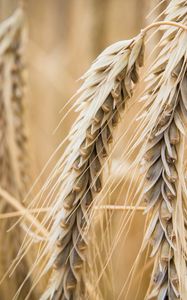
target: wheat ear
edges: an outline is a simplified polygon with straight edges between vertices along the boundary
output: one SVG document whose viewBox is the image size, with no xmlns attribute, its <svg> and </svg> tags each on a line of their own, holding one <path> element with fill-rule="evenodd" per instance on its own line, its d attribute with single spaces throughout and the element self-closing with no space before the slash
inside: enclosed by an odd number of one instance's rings
<svg viewBox="0 0 187 300">
<path fill-rule="evenodd" d="M 148 137 L 148 142 L 145 147 L 145 153 L 144 157 L 147 169 L 146 174 L 146 178 L 147 182 L 144 193 L 144 197 L 147 204 L 146 212 L 152 212 L 152 216 L 144 240 L 144 246 L 150 241 L 152 247 L 151 256 L 155 257 L 154 266 L 149 288 L 147 294 L 147 299 L 186 299 L 187 292 L 186 269 L 186 256 L 187 252 L 186 241 L 186 230 L 185 226 L 186 218 L 185 212 L 186 202 L 186 191 L 183 166 L 184 152 L 184 140 L 185 136 L 184 121 L 187 116 L 187 49 L 186 44 L 187 36 L 187 32 L 176 32 L 175 28 L 167 29 L 163 37 L 160 54 L 153 66 L 149 76 L 148 97 L 148 113 L 150 120 L 147 131 Z M 187 10 L 186 1 L 171 1 L 167 9 L 166 20 L 171 20 L 178 21 L 183 16 L 182 20 L 186 25 L 186 18 Z"/>
<path fill-rule="evenodd" d="M 52 253 L 50 260 L 45 267 L 46 270 L 53 268 L 52 274 L 49 286 L 41 299 L 87 299 L 86 278 L 82 271 L 84 262 L 86 258 L 86 253 L 87 237 L 85 231 L 89 224 L 89 212 L 96 196 L 102 190 L 102 173 L 103 167 L 109 152 L 114 130 L 124 109 L 126 101 L 132 96 L 132 91 L 134 83 L 138 81 L 137 67 L 142 65 L 143 49 L 143 36 L 140 35 L 131 40 L 119 42 L 109 47 L 98 57 L 84 77 L 84 82 L 78 93 L 80 94 L 76 104 L 81 111 L 78 119 L 72 129 L 70 137 L 70 143 L 66 153 L 65 165 L 61 179 L 58 195 L 55 202 L 54 211 L 51 212 L 55 221 L 52 227 L 48 244 L 46 249 Z"/>
<path fill-rule="evenodd" d="M 179 176 L 178 172 L 179 168 L 179 157 L 181 153 L 180 143 L 183 143 L 184 137 L 184 132 L 180 117 L 182 113 L 187 113 L 185 106 L 187 96 L 185 92 L 186 78 L 187 74 L 185 73 L 178 84 L 171 103 L 164 105 L 157 123 L 154 127 L 148 145 L 148 149 L 144 157 L 148 163 L 147 179 L 148 183 L 146 189 L 145 198 L 148 204 L 147 212 L 154 206 L 153 216 L 147 232 L 146 239 L 151 236 L 152 251 L 151 256 L 156 256 L 155 264 L 153 274 L 154 288 L 149 298 L 157 296 L 159 297 L 162 293 L 172 299 L 174 293 L 177 299 L 179 295 L 179 275 L 176 269 L 176 264 L 175 255 L 178 250 L 176 243 L 176 230 L 182 229 L 181 234 L 185 232 L 184 227 L 180 228 L 181 224 L 174 224 L 178 221 L 177 209 L 178 205 L 177 201 L 181 201 L 181 196 L 179 193 Z M 179 68 L 173 69 L 173 76 L 179 77 Z M 186 245 L 181 245 L 182 249 L 186 251 Z M 184 215 L 180 217 L 184 220 Z"/>
<path fill-rule="evenodd" d="M 17 198 L 21 200 L 26 191 L 28 166 L 27 165 L 27 156 L 24 111 L 24 76 L 23 72 L 24 68 L 23 55 L 23 39 L 24 15 L 22 10 L 18 9 L 13 15 L 2 23 L 0 27 L 0 183 L 1 187 Z M 13 260 L 16 256 L 19 250 L 22 241 L 23 233 L 19 225 L 12 231 L 7 234 L 7 230 L 14 224 L 14 219 L 6 219 L 1 222 L 0 245 L 0 258 L 1 278 L 5 274 Z M 29 269 L 28 263 L 25 257 L 11 279 L 5 278 L 0 288 L 0 292 L 2 299 L 11 299 L 26 276 Z M 12 212 L 12 207 L 1 197 L 0 206 L 1 213 Z M 27 283 L 19 296 L 19 299 L 25 299 L 31 284 L 28 280 Z M 33 294 L 30 299 L 34 299 Z"/>
</svg>

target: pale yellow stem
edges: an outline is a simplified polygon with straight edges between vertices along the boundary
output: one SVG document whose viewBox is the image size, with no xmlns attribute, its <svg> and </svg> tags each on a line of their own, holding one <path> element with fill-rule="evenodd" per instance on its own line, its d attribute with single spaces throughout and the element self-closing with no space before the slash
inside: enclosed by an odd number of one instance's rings
<svg viewBox="0 0 187 300">
<path fill-rule="evenodd" d="M 143 29 L 141 31 L 142 34 L 146 34 L 150 29 L 164 25 L 168 26 L 172 26 L 177 27 L 186 31 L 187 31 L 187 26 L 184 25 L 180 23 L 169 21 L 158 21 L 160 22 L 156 22 L 149 25 Z"/>
<path fill-rule="evenodd" d="M 0 219 L 3 219 L 10 218 L 23 216 L 23 212 L 21 211 L 12 211 L 14 212 L 5 213 L 1 213 L 0 215 Z M 51 210 L 51 207 L 46 207 L 48 208 L 43 208 L 31 209 L 27 209 L 27 212 L 30 214 L 41 213 L 45 213 L 49 211 L 50 208 Z"/>
<path fill-rule="evenodd" d="M 102 209 L 109 210 L 117 210 L 121 211 L 126 210 L 131 210 L 142 211 L 146 208 L 145 207 L 137 206 L 139 207 L 133 206 L 115 205 L 103 205 L 99 206 L 96 206 L 95 209 L 98 210 L 104 210 Z M 21 210 L 21 211 L 19 210 L 14 212 L 4 213 L 0 214 L 0 219 L 3 219 L 17 217 L 23 216 L 25 213 L 25 211 Z M 25 208 L 25 209 L 27 213 L 26 218 L 28 214 L 33 214 L 37 213 L 39 214 L 48 212 L 53 207 L 42 207 L 44 208 L 28 209 Z M 17 203 L 17 201 L 15 198 L 14 199 Z M 12 206 L 15 208 L 16 208 L 14 205 Z M 10 194 L 9 197 L 11 197 Z M 1 194 L 1 190 L 0 192 Z"/>
<path fill-rule="evenodd" d="M 146 208 L 142 206 L 136 206 L 138 207 L 134 206 L 120 205 L 99 205 L 101 206 L 96 206 L 95 209 L 101 210 L 99 209 L 114 210 L 133 210 L 142 211 Z"/>
<path fill-rule="evenodd" d="M 29 213 L 29 210 L 28 210 L 17 200 L 6 191 L 0 187 L 0 196 L 4 199 L 13 207 L 20 212 L 20 214 L 24 216 L 38 231 L 38 232 L 43 234 L 44 238 L 45 237 L 48 235 L 48 231 L 42 226 L 40 222 Z"/>
</svg>

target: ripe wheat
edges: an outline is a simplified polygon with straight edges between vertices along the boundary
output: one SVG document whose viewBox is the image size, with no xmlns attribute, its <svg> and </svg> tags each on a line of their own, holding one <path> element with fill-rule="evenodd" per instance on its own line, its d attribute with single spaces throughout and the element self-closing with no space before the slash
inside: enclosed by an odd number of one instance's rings
<svg viewBox="0 0 187 300">
<path fill-rule="evenodd" d="M 148 95 L 148 113 L 150 117 L 148 136 L 148 142 L 145 148 L 146 152 L 144 156 L 147 167 L 146 176 L 147 182 L 144 195 L 147 206 L 146 212 L 152 211 L 152 217 L 145 236 L 146 241 L 151 240 L 152 251 L 150 255 L 155 257 L 154 267 L 152 277 L 147 295 L 148 299 L 185 299 L 187 294 L 186 267 L 186 230 L 185 225 L 186 193 L 183 164 L 184 156 L 185 122 L 187 114 L 187 49 L 186 44 L 187 36 L 187 32 L 177 32 L 174 27 L 166 31 L 162 39 L 161 50 L 159 55 L 152 68 L 149 78 L 151 77 L 147 91 Z M 176 21 L 180 19 L 182 23 L 187 24 L 186 15 L 187 11 L 186 1 L 171 1 L 166 11 L 166 20 Z"/>
<path fill-rule="evenodd" d="M 23 55 L 23 38 L 24 18 L 23 11 L 18 9 L 12 16 L 1 24 L 0 29 L 0 117 L 0 186 L 21 201 L 26 191 L 28 176 L 27 156 L 24 113 L 24 77 L 23 72 L 24 68 Z M 7 230 L 15 223 L 14 219 L 1 220 L 0 233 L 0 272 L 1 278 L 6 273 L 12 261 L 16 256 L 20 248 L 23 236 L 22 230 L 19 225 L 12 231 L 7 234 Z M 26 276 L 29 269 L 28 263 L 25 257 L 11 279 L 5 278 L 0 287 L 0 294 L 3 299 L 11 299 L 14 295 Z M 0 213 L 7 213 L 12 211 L 12 207 L 1 196 L 0 207 Z M 28 280 L 27 283 L 19 296 L 19 299 L 25 299 L 31 284 Z M 34 295 L 30 298 L 34 300 Z"/>
<path fill-rule="evenodd" d="M 92 299 L 101 299 L 101 294 L 89 283 L 89 269 L 84 266 L 89 265 L 87 253 L 89 227 L 92 220 L 90 216 L 99 194 L 103 187 L 103 171 L 111 152 L 114 130 L 122 115 L 127 101 L 131 98 L 138 79 L 138 68 L 143 65 L 144 43 L 144 38 L 146 31 L 159 25 L 167 25 L 160 44 L 160 52 L 149 73 L 146 91 L 146 116 L 142 126 L 139 130 L 143 129 L 142 136 L 136 144 L 145 142 L 135 163 L 139 163 L 143 153 L 146 170 L 138 190 L 142 189 L 142 193 L 138 203 L 144 198 L 147 206 L 145 212 L 149 214 L 151 220 L 144 238 L 141 251 L 152 245 L 151 255 L 154 259 L 154 268 L 146 298 L 151 299 L 185 299 L 187 291 L 186 286 L 186 257 L 187 253 L 186 244 L 186 188 L 183 170 L 185 123 L 187 112 L 186 68 L 187 50 L 186 46 L 187 34 L 186 29 L 187 1 L 181 0 L 172 0 L 167 8 L 165 21 L 151 24 L 136 37 L 130 40 L 118 42 L 102 52 L 83 77 L 84 82 L 77 94 L 78 98 L 74 106 L 80 113 L 69 135 L 69 145 L 46 184 L 42 192 L 51 188 L 47 200 L 53 197 L 53 207 L 43 219 L 41 224 L 46 228 L 50 228 L 49 237 L 40 248 L 39 254 L 28 275 L 39 265 L 39 271 L 33 284 L 33 288 L 45 273 L 52 271 L 48 286 L 40 299 L 44 300 L 51 299 L 55 300 Z M 14 56 L 5 50 L 10 48 L 10 41 L 2 53 L 6 52 L 4 58 L 6 75 L 5 96 L 10 95 L 11 71 Z M 22 149 L 22 137 L 14 148 L 13 155 Z M 21 257 L 26 252 L 32 239 L 22 247 Z M 18 176 L 17 189 L 21 182 Z M 7 45 L 10 38 L 5 42 L 0 45 Z M 25 299 L 30 299 L 30 292 Z M 51 186 L 55 178 L 55 185 Z M 15 168 L 20 176 L 19 169 Z M 14 156 L 14 163 L 17 161 Z M 94 296 L 90 294 L 95 292 Z"/>
<path fill-rule="evenodd" d="M 141 35 L 136 38 L 128 41 L 121 41 L 111 46 L 104 51 L 93 64 L 88 72 L 84 76 L 85 81 L 79 91 L 80 95 L 77 101 L 78 109 L 81 110 L 80 115 L 71 132 L 70 143 L 66 154 L 67 156 L 65 167 L 66 172 L 64 178 L 62 176 L 62 184 L 55 206 L 57 210 L 55 218 L 55 223 L 50 234 L 51 238 L 50 245 L 51 251 L 54 251 L 56 243 L 56 249 L 48 267 L 54 265 L 54 269 L 48 290 L 44 294 L 42 299 L 77 299 L 87 297 L 86 276 L 89 274 L 83 274 L 83 264 L 86 259 L 85 249 L 87 242 L 85 231 L 89 222 L 89 211 L 97 194 L 102 188 L 102 172 L 105 161 L 110 149 L 109 145 L 112 141 L 114 128 L 117 124 L 126 102 L 132 95 L 133 83 L 136 83 L 138 79 L 137 69 L 138 65 L 142 65 L 143 49 L 143 38 Z"/>
</svg>

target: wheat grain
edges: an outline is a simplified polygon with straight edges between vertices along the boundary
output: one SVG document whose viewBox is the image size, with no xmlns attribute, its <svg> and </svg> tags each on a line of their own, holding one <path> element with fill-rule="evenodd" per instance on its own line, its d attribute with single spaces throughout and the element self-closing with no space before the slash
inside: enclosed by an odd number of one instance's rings
<svg viewBox="0 0 187 300">
<path fill-rule="evenodd" d="M 146 212 L 152 211 L 152 217 L 146 233 L 144 242 L 151 240 L 152 249 L 151 256 L 155 256 L 154 266 L 151 280 L 147 295 L 147 299 L 186 299 L 187 292 L 186 273 L 186 244 L 185 215 L 184 211 L 186 200 L 186 194 L 183 183 L 184 179 L 183 172 L 183 167 L 181 161 L 184 157 L 184 120 L 187 115 L 186 107 L 187 95 L 186 87 L 187 81 L 187 66 L 186 62 L 187 56 L 187 50 L 186 46 L 187 34 L 179 32 L 177 33 L 175 29 L 171 28 L 165 31 L 162 41 L 162 46 L 160 54 L 153 66 L 151 72 L 151 78 L 148 89 L 148 114 L 152 119 L 148 126 L 150 126 L 148 133 L 149 138 L 144 157 L 147 167 L 146 175 L 147 183 L 144 196 L 147 204 Z M 186 24 L 186 18 L 187 10 L 186 1 L 171 1 L 167 9 L 167 13 L 166 20 L 178 21 L 179 19 Z M 155 119 L 151 117 L 155 111 Z M 184 15 L 183 19 L 181 16 L 182 11 Z"/>
<path fill-rule="evenodd" d="M 50 234 L 51 238 L 44 251 L 51 251 L 52 255 L 43 270 L 46 271 L 54 266 L 54 268 L 49 287 L 41 299 L 87 299 L 87 293 L 86 280 L 82 271 L 84 262 L 86 258 L 85 250 L 87 243 L 87 238 L 84 232 L 89 224 L 89 212 L 93 204 L 95 198 L 102 188 L 102 170 L 112 142 L 113 131 L 119 120 L 121 114 L 124 109 L 126 100 L 131 97 L 133 83 L 136 83 L 138 79 L 137 70 L 138 65 L 142 65 L 143 45 L 143 37 L 140 35 L 134 39 L 127 41 L 121 41 L 111 46 L 104 51 L 93 64 L 84 77 L 84 83 L 79 91 L 80 95 L 77 101 L 78 110 L 81 110 L 79 117 L 72 129 L 70 137 L 70 144 L 65 154 L 66 159 L 64 169 L 60 178 L 60 183 L 58 195 L 56 199 L 54 208 L 50 213 L 54 217 L 55 221 Z"/>
<path fill-rule="evenodd" d="M 149 297 L 150 298 L 161 295 L 159 294 L 163 292 L 163 286 L 165 295 L 173 299 L 173 292 L 177 298 L 180 295 L 178 283 L 173 281 L 178 280 L 178 276 L 175 265 L 176 235 L 174 228 L 176 210 L 177 205 L 176 201 L 180 201 L 180 195 L 178 195 L 178 168 L 177 166 L 180 153 L 178 144 L 182 141 L 184 132 L 180 130 L 181 121 L 179 117 L 181 113 L 181 106 L 184 113 L 186 113 L 184 104 L 186 100 L 184 93 L 184 87 L 186 83 L 185 74 L 184 79 L 180 81 L 173 97 L 171 105 L 164 108 L 155 127 L 153 129 L 153 134 L 149 142 L 150 149 L 146 152 L 146 159 L 149 165 L 147 173 L 148 187 L 147 185 L 145 197 L 148 204 L 147 212 L 155 205 L 152 222 L 148 228 L 149 235 L 151 235 L 152 252 L 151 257 L 157 254 L 157 258 L 155 261 L 155 268 L 153 276 L 154 286 L 155 286 Z M 179 74 L 175 68 L 174 71 L 178 78 Z M 173 280 L 172 276 L 176 276 Z"/>
<path fill-rule="evenodd" d="M 171 25 L 179 28 L 169 28 L 164 37 L 167 44 L 157 60 L 153 70 L 154 79 L 150 82 L 149 91 L 152 94 L 147 105 L 148 111 L 147 120 L 151 119 L 146 130 L 148 134 L 152 133 L 151 139 L 154 147 L 157 139 L 158 130 L 163 130 L 160 134 L 176 126 L 182 132 L 177 112 L 174 116 L 173 114 L 178 104 L 178 89 L 184 72 L 181 66 L 182 75 L 177 71 L 176 67 L 181 60 L 185 61 L 185 41 L 186 36 L 180 29 L 186 30 L 186 25 L 177 22 L 176 16 L 163 22 L 153 23 L 143 30 L 141 34 L 132 40 L 119 42 L 106 49 L 97 59 L 83 78 L 85 80 L 81 88 L 78 92 L 79 97 L 75 105 L 80 114 L 69 136 L 70 142 L 68 147 L 52 174 L 52 179 L 48 180 L 44 188 L 49 187 L 54 178 L 58 178 L 47 198 L 48 200 L 55 195 L 52 209 L 43 220 L 42 225 L 49 228 L 54 220 L 48 243 L 44 245 L 28 275 L 29 276 L 37 265 L 43 264 L 32 288 L 48 270 L 53 270 L 49 284 L 41 299 L 88 299 L 93 290 L 93 286 L 89 280 L 89 274 L 84 266 L 88 264 L 86 251 L 88 240 L 87 234 L 90 223 L 90 211 L 97 197 L 103 186 L 102 179 L 102 172 L 110 152 L 114 128 L 117 124 L 124 109 L 126 101 L 131 97 L 134 84 L 138 81 L 137 67 L 142 64 L 143 44 L 143 37 L 147 30 L 159 25 Z M 165 169 L 169 173 L 175 169 L 163 159 L 166 144 L 164 150 L 156 149 L 156 158 L 159 162 L 158 166 L 161 170 Z M 177 42 L 173 43 L 175 36 L 180 43 L 179 54 L 176 50 Z M 94 289 L 94 299 L 102 296 Z M 167 53 L 168 49 L 172 49 L 173 60 Z M 148 197 L 151 203 L 146 210 L 150 209 L 155 203 Z M 21 257 L 30 244 L 22 248 Z M 152 150 L 146 148 L 146 159 Z M 169 184 L 160 172 L 161 180 Z M 150 165 L 147 178 L 152 170 Z M 161 124 L 166 119 L 168 123 Z M 171 176 L 170 181 L 176 179 Z M 26 299 L 31 296 L 29 292 Z M 185 3 L 180 0 L 180 5 Z M 158 249 L 161 244 L 157 243 Z"/>
</svg>

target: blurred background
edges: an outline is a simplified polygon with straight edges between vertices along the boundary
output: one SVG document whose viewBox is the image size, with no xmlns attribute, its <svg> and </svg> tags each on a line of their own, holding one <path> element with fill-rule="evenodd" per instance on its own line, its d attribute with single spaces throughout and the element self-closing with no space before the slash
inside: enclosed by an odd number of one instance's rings
<svg viewBox="0 0 187 300">
<path fill-rule="evenodd" d="M 160 0 L 52 0 L 26 0 L 27 25 L 29 34 L 28 42 L 26 46 L 26 60 L 28 68 L 28 83 L 26 104 L 27 114 L 27 123 L 29 138 L 29 151 L 32 175 L 32 182 L 37 177 L 53 152 L 69 131 L 75 119 L 75 114 L 71 112 L 57 131 L 53 133 L 64 113 L 70 108 L 69 104 L 62 114 L 60 111 L 81 84 L 78 80 L 88 68 L 90 64 L 103 49 L 112 43 L 124 39 L 128 39 L 139 33 L 140 29 L 153 20 L 163 9 L 162 5 L 152 13 L 150 17 L 146 19 L 148 13 L 159 4 Z M 123 235 L 113 256 L 116 295 L 118 295 L 137 253 L 141 243 L 144 221 L 144 216 L 138 211 L 127 241 L 123 243 Z M 18 0 L 0 0 L 0 20 L 6 19 L 13 12 L 18 5 Z M 120 149 L 124 148 L 126 143 L 124 139 L 116 151 L 114 157 L 115 164 L 120 164 Z M 50 165 L 47 172 L 43 174 L 39 183 L 39 188 L 45 180 L 48 173 L 61 153 L 60 151 Z M 118 221 L 120 217 L 120 211 L 114 213 L 113 224 L 114 231 L 118 229 Z M 125 119 L 126 124 L 130 122 L 132 117 L 138 108 L 138 106 L 130 110 Z M 126 186 L 123 186 L 123 191 L 120 195 L 119 203 L 123 203 Z M 123 168 L 120 174 L 115 174 L 117 182 L 123 172 Z M 119 197 L 116 190 L 112 197 Z M 128 299 L 135 299 L 133 292 Z M 153 48 L 156 38 L 149 47 Z M 122 163 L 130 164 L 130 160 Z M 141 294 L 137 299 L 142 300 Z M 146 289 L 146 280 L 144 280 Z"/>
</svg>

